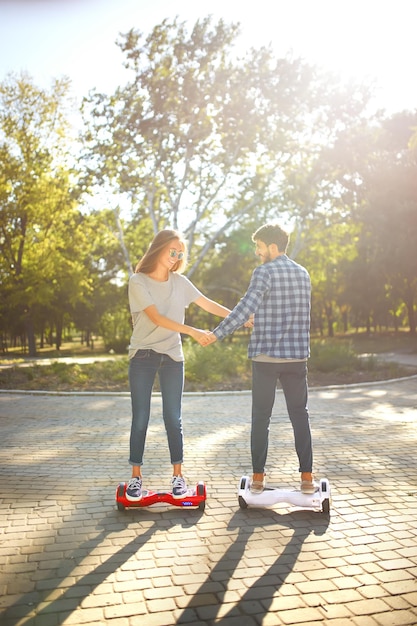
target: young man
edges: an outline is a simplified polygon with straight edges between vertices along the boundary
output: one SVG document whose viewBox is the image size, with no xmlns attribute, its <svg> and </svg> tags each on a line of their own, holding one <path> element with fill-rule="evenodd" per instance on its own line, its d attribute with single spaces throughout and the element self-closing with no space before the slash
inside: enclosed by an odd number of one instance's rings
<svg viewBox="0 0 417 626">
<path fill-rule="evenodd" d="M 277 224 L 266 224 L 258 229 L 251 238 L 256 246 L 255 253 L 263 263 L 254 270 L 247 292 L 231 312 L 204 340 L 203 346 L 222 339 L 240 327 L 253 315 L 253 328 L 248 349 L 248 357 L 252 359 L 252 409 L 251 448 L 253 475 L 250 488 L 253 493 L 261 493 L 265 487 L 265 468 L 267 456 L 270 420 L 275 399 L 277 380 L 281 383 L 294 433 L 295 445 L 301 476 L 301 492 L 314 493 L 316 487 L 312 475 L 313 453 L 308 408 L 307 360 L 309 356 L 310 332 L 311 285 L 307 270 L 289 258 L 286 254 L 290 236 Z"/>
</svg>

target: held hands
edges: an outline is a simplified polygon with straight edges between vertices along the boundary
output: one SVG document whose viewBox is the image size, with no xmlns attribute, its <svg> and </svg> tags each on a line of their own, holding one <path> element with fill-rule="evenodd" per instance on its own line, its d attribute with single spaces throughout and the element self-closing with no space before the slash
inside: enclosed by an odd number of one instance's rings
<svg viewBox="0 0 417 626">
<path fill-rule="evenodd" d="M 194 340 L 196 340 L 200 345 L 204 347 L 216 341 L 215 335 L 210 331 L 203 330 L 195 328 L 193 328 L 191 333 L 190 333 Z"/>
<path fill-rule="evenodd" d="M 207 339 L 212 333 L 209 331 L 193 328 L 192 333 L 190 333 L 193 339 L 197 341 L 201 346 L 205 346 L 212 342 Z"/>
<path fill-rule="evenodd" d="M 202 346 L 205 347 L 217 341 L 217 339 L 213 332 L 208 332 L 203 338 L 202 342 L 201 343 Z"/>
<path fill-rule="evenodd" d="M 217 338 L 213 332 L 196 328 L 192 328 L 190 334 L 202 347 L 206 347 L 211 344 L 216 342 Z M 244 324 L 244 328 L 253 328 L 254 324 L 254 315 L 252 314 Z"/>
</svg>

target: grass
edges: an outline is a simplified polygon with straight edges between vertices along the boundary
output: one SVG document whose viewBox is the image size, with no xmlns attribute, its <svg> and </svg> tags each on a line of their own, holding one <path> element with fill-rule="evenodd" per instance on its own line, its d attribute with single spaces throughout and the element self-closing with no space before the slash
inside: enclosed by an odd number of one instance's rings
<svg viewBox="0 0 417 626">
<path fill-rule="evenodd" d="M 378 354 L 386 352 L 407 352 L 417 354 L 417 336 L 410 335 L 408 331 L 401 331 L 397 332 L 391 331 L 387 331 L 369 334 L 363 331 L 355 333 L 353 332 L 335 338 L 335 341 L 350 341 L 356 354 Z"/>
<path fill-rule="evenodd" d="M 128 391 L 127 373 L 128 369 L 127 358 L 116 358 L 115 360 L 101 361 L 86 364 L 78 363 L 54 363 L 43 365 L 36 364 L 23 367 L 15 366 L 0 371 L 0 389 L 64 391 Z"/>
<path fill-rule="evenodd" d="M 39 359 L 33 361 L 16 352 L 11 352 L 0 361 L 0 365 L 7 366 L 0 369 L 0 389 L 59 391 L 105 391 L 128 392 L 128 358 L 124 355 L 105 355 L 98 341 L 94 351 L 74 342 L 64 345 L 59 353 L 50 349 L 40 350 Z M 382 352 L 417 351 L 417 341 L 405 335 L 375 335 L 371 337 L 357 334 L 331 339 L 313 339 L 311 343 L 311 357 L 309 361 L 309 386 L 353 383 L 394 378 L 417 372 L 393 363 L 383 363 L 373 355 Z M 186 391 L 239 390 L 251 388 L 251 367 L 246 355 L 247 340 L 232 339 L 203 349 L 191 340 L 185 340 L 184 349 L 186 360 Z M 65 358 L 73 357 L 75 362 L 67 363 Z M 89 357 L 88 362 L 81 362 L 84 357 Z M 365 352 L 371 356 L 362 357 Z M 52 360 L 45 364 L 45 359 Z"/>
</svg>

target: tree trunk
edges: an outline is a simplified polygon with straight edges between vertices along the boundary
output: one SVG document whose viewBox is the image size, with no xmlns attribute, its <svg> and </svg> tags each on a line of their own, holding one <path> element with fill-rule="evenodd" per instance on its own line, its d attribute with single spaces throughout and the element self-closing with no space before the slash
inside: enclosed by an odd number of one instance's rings
<svg viewBox="0 0 417 626">
<path fill-rule="evenodd" d="M 62 344 L 63 324 L 62 319 L 58 319 L 56 325 L 56 349 L 59 351 Z"/>
<path fill-rule="evenodd" d="M 27 311 L 25 318 L 25 323 L 26 333 L 28 341 L 28 352 L 29 356 L 33 357 L 37 357 L 36 343 L 33 322 L 30 311 Z"/>
<path fill-rule="evenodd" d="M 408 314 L 409 328 L 410 335 L 414 336 L 416 333 L 416 323 L 413 298 L 411 299 L 406 301 L 407 313 Z"/>
<path fill-rule="evenodd" d="M 334 337 L 334 322 L 332 309 L 332 305 L 330 304 L 325 306 L 325 310 L 327 321 L 328 333 L 328 337 Z"/>
</svg>

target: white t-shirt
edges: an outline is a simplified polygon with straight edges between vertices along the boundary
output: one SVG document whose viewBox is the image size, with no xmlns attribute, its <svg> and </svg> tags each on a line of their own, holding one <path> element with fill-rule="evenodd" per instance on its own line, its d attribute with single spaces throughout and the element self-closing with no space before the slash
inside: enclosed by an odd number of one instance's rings
<svg viewBox="0 0 417 626">
<path fill-rule="evenodd" d="M 184 323 L 185 309 L 192 302 L 198 299 L 202 294 L 185 276 L 173 272 L 169 272 L 168 280 L 163 282 L 154 279 L 143 273 L 135 273 L 130 277 L 128 291 L 129 303 L 133 326 L 133 330 L 129 347 L 129 358 L 133 358 L 138 349 L 151 349 L 159 353 L 169 355 L 173 360 L 180 361 L 184 360 L 180 333 L 155 325 L 143 310 L 151 305 L 155 305 L 160 314 L 179 323 Z"/>
</svg>

